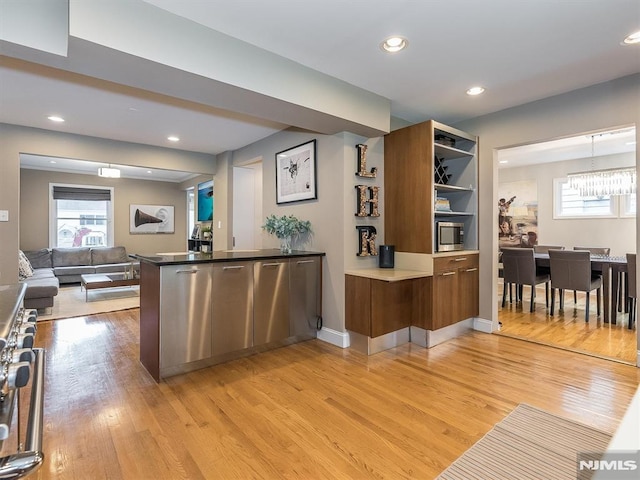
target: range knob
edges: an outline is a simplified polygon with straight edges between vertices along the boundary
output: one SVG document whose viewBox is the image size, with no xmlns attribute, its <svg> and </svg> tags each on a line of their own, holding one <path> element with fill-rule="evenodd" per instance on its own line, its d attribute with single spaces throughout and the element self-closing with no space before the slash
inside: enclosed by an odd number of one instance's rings
<svg viewBox="0 0 640 480">
<path fill-rule="evenodd" d="M 32 349 L 26 348 L 21 349 L 14 349 L 11 353 L 11 362 L 14 363 L 23 362 L 27 362 L 31 364 L 35 361 L 35 353 Z"/>
<path fill-rule="evenodd" d="M 25 323 L 21 325 L 20 326 L 17 330 L 19 334 L 23 334 L 27 333 L 34 334 L 35 336 L 36 330 L 36 325 L 34 324 L 29 323 Z"/>
<path fill-rule="evenodd" d="M 18 333 L 16 337 L 16 348 L 21 349 L 26 348 L 31 349 L 34 345 L 34 333 Z"/>
<path fill-rule="evenodd" d="M 16 362 L 18 363 L 10 364 L 7 368 L 7 377 L 6 382 L 9 389 L 21 388 L 27 385 L 30 379 L 31 367 L 30 363 L 26 362 Z"/>
</svg>

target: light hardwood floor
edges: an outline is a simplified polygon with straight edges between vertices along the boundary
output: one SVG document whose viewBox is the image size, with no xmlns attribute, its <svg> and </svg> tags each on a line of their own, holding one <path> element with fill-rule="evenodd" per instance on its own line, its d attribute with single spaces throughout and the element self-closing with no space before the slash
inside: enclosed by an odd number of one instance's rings
<svg viewBox="0 0 640 480">
<path fill-rule="evenodd" d="M 434 478 L 520 403 L 526 403 L 613 433 L 640 381 L 640 370 L 633 367 L 501 336 L 474 332 L 428 350 L 411 344 L 370 356 L 313 340 L 168 379 L 157 385 L 138 362 L 139 309 L 38 324 L 37 344 L 47 349 L 44 450 L 47 459 L 33 479 L 280 479 L 363 479 Z"/>
<path fill-rule="evenodd" d="M 616 324 L 604 323 L 602 317 L 596 317 L 595 293 L 591 295 L 590 318 L 588 323 L 584 321 L 585 297 L 584 293 L 578 293 L 578 303 L 574 305 L 573 292 L 566 292 L 565 296 L 564 311 L 559 310 L 559 303 L 557 298 L 555 313 L 552 317 L 545 305 L 544 287 L 538 287 L 534 313 L 529 313 L 530 291 L 529 287 L 525 287 L 524 296 L 524 303 L 508 302 L 502 309 L 502 285 L 499 285 L 498 316 L 502 323 L 501 334 L 529 340 L 615 360 L 635 365 L 637 353 L 637 329 L 628 330 L 628 314 L 621 312 L 617 313 Z"/>
</svg>

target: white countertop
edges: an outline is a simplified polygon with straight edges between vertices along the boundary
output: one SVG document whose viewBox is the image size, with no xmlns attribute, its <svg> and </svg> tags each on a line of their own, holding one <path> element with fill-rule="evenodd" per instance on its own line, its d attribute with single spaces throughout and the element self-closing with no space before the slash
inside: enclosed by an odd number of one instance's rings
<svg viewBox="0 0 640 480">
<path fill-rule="evenodd" d="M 358 276 L 368 278 L 391 282 L 411 279 L 428 277 L 432 276 L 432 273 L 425 271 L 391 268 L 368 268 L 366 269 L 358 269 L 345 271 L 346 275 Z"/>
</svg>

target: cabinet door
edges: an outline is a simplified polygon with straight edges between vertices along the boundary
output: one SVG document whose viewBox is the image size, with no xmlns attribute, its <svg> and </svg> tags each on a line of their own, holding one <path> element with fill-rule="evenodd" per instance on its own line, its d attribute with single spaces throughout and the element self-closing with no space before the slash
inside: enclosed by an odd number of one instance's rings
<svg viewBox="0 0 640 480">
<path fill-rule="evenodd" d="M 459 292 L 458 269 L 454 269 L 445 271 L 434 272 L 433 283 L 433 304 L 432 329 L 436 330 L 457 322 L 459 318 Z"/>
<path fill-rule="evenodd" d="M 289 264 L 288 260 L 259 261 L 254 263 L 254 346 L 288 338 L 289 336 Z"/>
<path fill-rule="evenodd" d="M 321 257 L 309 257 L 305 258 L 290 259 L 289 265 L 290 293 L 290 335 L 295 336 L 301 335 L 316 337 L 318 320 L 321 315 Z"/>
<path fill-rule="evenodd" d="M 371 337 L 375 337 L 402 329 L 410 326 L 412 316 L 413 302 L 413 280 L 408 280 L 392 282 L 377 280 L 371 280 Z"/>
<path fill-rule="evenodd" d="M 212 318 L 212 355 L 218 355 L 251 347 L 253 343 L 253 262 L 235 263 L 216 264 L 213 269 Z"/>
<path fill-rule="evenodd" d="M 345 329 L 367 336 L 371 336 L 371 279 L 363 277 L 351 275 L 345 275 Z"/>
<path fill-rule="evenodd" d="M 460 320 L 464 320 L 473 317 L 477 317 L 479 314 L 479 274 L 477 265 L 459 269 L 460 305 Z"/>
<path fill-rule="evenodd" d="M 210 357 L 211 353 L 211 311 L 212 265 L 178 265 L 161 267 L 160 314 L 160 368 L 172 367 Z"/>
</svg>

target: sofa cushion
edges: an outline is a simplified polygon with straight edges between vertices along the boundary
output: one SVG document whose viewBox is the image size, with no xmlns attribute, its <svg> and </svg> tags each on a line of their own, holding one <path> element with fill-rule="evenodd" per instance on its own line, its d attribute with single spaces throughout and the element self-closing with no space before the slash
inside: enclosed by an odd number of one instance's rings
<svg viewBox="0 0 640 480">
<path fill-rule="evenodd" d="M 26 256 L 22 250 L 19 250 L 18 258 L 19 274 L 19 280 L 23 280 L 29 277 L 33 276 L 33 269 L 29 260 Z"/>
<path fill-rule="evenodd" d="M 53 269 L 54 273 L 57 277 L 73 275 L 91 274 L 95 273 L 95 267 L 88 265 L 79 265 L 75 266 L 54 267 Z"/>
<path fill-rule="evenodd" d="M 32 277 L 28 278 L 23 282 L 27 284 L 27 289 L 25 293 L 25 299 L 39 298 L 56 296 L 58 294 L 59 282 L 50 269 L 37 269 Z"/>
<path fill-rule="evenodd" d="M 91 265 L 117 264 L 124 263 L 129 261 L 125 247 L 119 246 L 115 247 L 107 247 L 91 248 Z"/>
<path fill-rule="evenodd" d="M 52 248 L 52 263 L 53 267 L 79 266 L 86 265 L 91 265 L 91 249 L 88 247 L 82 247 L 78 248 Z"/>
<path fill-rule="evenodd" d="M 34 269 L 52 268 L 51 251 L 45 248 L 40 250 L 28 251 L 24 252 L 31 264 Z"/>
</svg>

